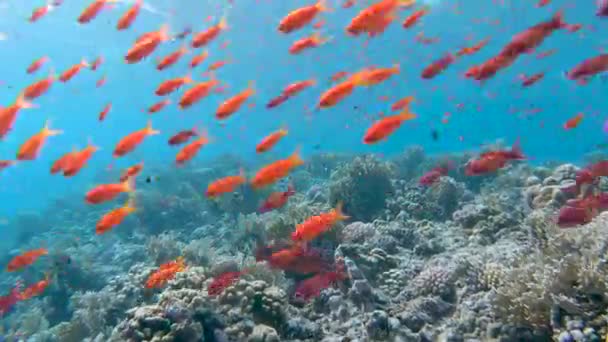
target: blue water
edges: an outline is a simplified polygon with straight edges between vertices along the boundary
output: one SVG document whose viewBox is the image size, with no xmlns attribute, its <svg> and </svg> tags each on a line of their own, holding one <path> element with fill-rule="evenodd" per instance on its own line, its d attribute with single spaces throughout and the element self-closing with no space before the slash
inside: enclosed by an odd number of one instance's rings
<svg viewBox="0 0 608 342">
<path fill-rule="evenodd" d="M 288 55 L 287 49 L 293 41 L 310 34 L 310 27 L 288 35 L 280 34 L 276 28 L 281 16 L 311 1 L 235 1 L 234 7 L 223 1 L 148 1 L 154 11 L 143 11 L 129 31 L 116 31 L 116 21 L 128 6 L 120 2 L 86 25 L 79 25 L 75 20 L 86 4 L 68 0 L 34 25 L 25 21 L 33 8 L 43 2 L 4 1 L 0 3 L 0 31 L 8 36 L 0 45 L 3 56 L 0 77 L 4 84 L 0 93 L 2 104 L 10 104 L 25 86 L 48 73 L 51 66 L 60 73 L 84 57 L 91 61 L 100 54 L 106 58 L 99 71 L 84 70 L 67 84 L 56 82 L 49 93 L 34 101 L 40 108 L 21 111 L 14 129 L 0 145 L 0 159 L 13 159 L 20 144 L 40 129 L 47 118 L 52 120 L 51 127 L 64 130 L 64 135 L 49 138 L 39 158 L 6 170 L 0 176 L 0 216 L 10 218 L 20 210 L 39 210 L 56 198 L 71 196 L 73 201 L 83 201 L 83 195 L 112 162 L 111 152 L 120 138 L 144 126 L 149 118 L 162 135 L 149 137 L 135 152 L 113 163 L 116 170 L 144 160 L 147 165 L 173 167 L 176 149 L 168 146 L 166 140 L 177 131 L 199 125 L 207 128 L 215 141 L 200 152 L 195 162 L 185 167 L 200 167 L 221 153 L 230 152 L 260 164 L 285 156 L 301 145 L 304 158 L 316 152 L 313 147 L 320 143 L 320 151 L 343 152 L 372 152 L 384 155 L 395 154 L 416 143 L 434 154 L 478 149 L 481 144 L 503 139 L 509 144 L 521 136 L 524 151 L 538 162 L 555 160 L 579 162 L 586 152 L 605 139 L 601 126 L 605 117 L 607 85 L 597 79 L 583 87 L 565 79 L 562 73 L 585 59 L 598 54 L 605 45 L 603 36 L 608 24 L 595 16 L 594 1 L 555 1 L 543 8 L 535 8 L 535 1 L 509 1 L 510 5 L 498 5 L 488 1 L 435 1 L 421 25 L 409 30 L 402 29 L 400 23 L 405 13 L 381 36 L 373 39 L 364 48 L 365 37 L 348 37 L 343 28 L 363 5 L 344 10 L 333 0 L 330 5 L 335 11 L 321 15 L 326 22 L 321 33 L 334 37 L 330 43 L 297 56 Z M 229 58 L 233 62 L 216 72 L 218 79 L 229 86 L 228 92 L 210 97 L 183 112 L 175 104 L 182 92 L 170 95 L 174 103 L 153 117 L 141 111 L 160 99 L 153 92 L 161 81 L 186 74 L 192 53 L 170 69 L 160 72 L 155 69 L 156 58 L 170 53 L 189 40 L 164 43 L 148 61 L 127 65 L 122 58 L 137 36 L 169 22 L 173 33 L 181 32 L 187 25 L 200 32 L 226 14 L 230 29 L 209 46 L 210 58 L 193 76 L 197 80 L 204 80 L 201 74 L 209 63 Z M 565 8 L 566 22 L 586 25 L 578 34 L 559 30 L 544 42 L 539 51 L 558 49 L 554 56 L 539 60 L 532 55 L 525 55 L 482 86 L 462 76 L 468 68 L 496 54 L 512 35 L 550 17 L 558 8 Z M 339 71 L 354 71 L 370 65 L 389 66 L 398 61 L 402 73 L 383 84 L 369 89 L 362 88 L 337 106 L 308 115 L 306 109 L 315 105 L 320 93 L 328 88 L 330 75 Z M 370 116 L 389 109 L 390 102 L 378 101 L 379 96 L 389 96 L 393 100 L 412 94 L 418 100 L 412 108 L 420 117 L 407 123 L 385 143 L 369 146 L 361 143 L 362 135 L 370 123 Z M 74 146 L 85 147 L 88 138 L 102 148 L 75 178 L 49 175 L 50 163 Z M 431 80 L 422 80 L 419 75 L 424 67 L 447 52 L 478 42 L 488 36 L 491 42 L 477 54 L 460 59 L 445 72 Z M 217 105 L 231 95 L 245 88 L 250 80 L 255 80 L 254 108 L 245 107 L 222 125 L 213 118 Z M 315 77 L 320 83 L 274 110 L 266 110 L 265 103 L 289 83 Z M 255 155 L 255 145 L 263 136 L 287 123 L 291 133 L 273 151 L 262 157 Z M 546 71 L 546 77 L 533 87 L 522 89 L 517 80 L 518 73 L 531 74 Z M 33 60 L 48 55 L 52 61 L 35 76 L 26 75 L 25 70 Z M 580 110 L 587 114 L 580 127 L 565 132 L 562 124 Z M 526 108 L 532 106 L 542 108 L 541 112 L 529 118 L 508 112 L 511 107 Z M 429 45 L 416 44 L 414 37 L 421 30 L 428 37 L 440 37 L 440 43 Z M 97 115 L 110 100 L 114 107 L 104 122 L 98 122 Z M 108 83 L 98 90 L 94 83 L 105 73 Z M 430 133 L 433 128 L 439 130 L 440 140 L 432 141 Z M 452 112 L 449 124 L 441 124 L 444 112 Z M 466 109 L 457 111 L 456 103 L 463 103 Z M 486 23 L 500 19 L 500 26 Z M 229 44 L 225 50 L 219 46 L 227 40 Z M 484 19 L 484 23 L 474 24 L 473 19 Z"/>
</svg>

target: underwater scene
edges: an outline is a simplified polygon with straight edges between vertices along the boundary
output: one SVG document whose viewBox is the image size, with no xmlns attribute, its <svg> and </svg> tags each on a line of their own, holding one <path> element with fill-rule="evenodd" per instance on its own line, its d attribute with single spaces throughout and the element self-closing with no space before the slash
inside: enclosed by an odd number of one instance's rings
<svg viewBox="0 0 608 342">
<path fill-rule="evenodd" d="M 511 341 L 608 342 L 608 52 L 608 0 L 0 0 L 0 48 L 3 53 L 0 77 L 0 273 L 0 341 L 65 342 L 222 342 Z"/>
</svg>

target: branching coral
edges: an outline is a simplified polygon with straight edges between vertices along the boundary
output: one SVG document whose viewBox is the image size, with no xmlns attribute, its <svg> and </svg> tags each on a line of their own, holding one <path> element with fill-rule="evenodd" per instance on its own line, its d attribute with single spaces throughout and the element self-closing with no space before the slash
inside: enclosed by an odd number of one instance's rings
<svg viewBox="0 0 608 342">
<path fill-rule="evenodd" d="M 368 155 L 361 157 L 357 157 L 350 163 L 341 165 L 331 176 L 329 200 L 331 205 L 334 206 L 341 201 L 344 205 L 343 208 L 346 214 L 350 215 L 353 220 L 367 221 L 371 221 L 380 215 L 385 206 L 385 202 L 388 196 L 393 193 L 393 186 L 390 179 L 394 176 L 391 164 L 380 161 L 372 156 Z"/>
</svg>

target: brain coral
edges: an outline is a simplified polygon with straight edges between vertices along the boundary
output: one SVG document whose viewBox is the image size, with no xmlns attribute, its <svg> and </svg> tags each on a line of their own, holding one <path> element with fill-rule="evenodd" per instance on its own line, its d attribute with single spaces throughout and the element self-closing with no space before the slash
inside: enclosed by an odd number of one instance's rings
<svg viewBox="0 0 608 342">
<path fill-rule="evenodd" d="M 341 165 L 331 176 L 329 200 L 333 207 L 339 202 L 343 202 L 343 206 L 344 212 L 354 220 L 358 220 L 364 222 L 371 221 L 381 213 L 385 205 L 386 198 L 393 192 L 393 186 L 390 179 L 393 175 L 391 164 L 380 161 L 371 155 L 356 158 L 350 163 Z"/>
</svg>

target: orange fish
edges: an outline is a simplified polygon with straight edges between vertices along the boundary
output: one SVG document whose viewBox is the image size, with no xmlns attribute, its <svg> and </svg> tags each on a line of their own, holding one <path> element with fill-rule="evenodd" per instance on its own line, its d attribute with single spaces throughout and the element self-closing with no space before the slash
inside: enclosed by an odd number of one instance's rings
<svg viewBox="0 0 608 342">
<path fill-rule="evenodd" d="M 96 71 L 102 63 L 103 63 L 104 59 L 102 56 L 98 56 L 91 64 L 90 68 L 92 69 L 90 70 Z"/>
<path fill-rule="evenodd" d="M 567 130 L 569 130 L 577 127 L 581 122 L 584 117 L 584 114 L 582 113 L 578 113 L 577 115 L 567 120 L 565 124 L 564 122 L 563 128 Z"/>
<path fill-rule="evenodd" d="M 415 0 L 382 0 L 361 10 L 350 22 L 346 29 L 347 32 L 351 35 L 357 35 L 366 32 L 371 36 L 373 36 L 383 32 L 394 19 L 397 9 L 411 7 Z"/>
<path fill-rule="evenodd" d="M 198 48 L 204 46 L 208 44 L 215 39 L 216 39 L 219 34 L 223 31 L 227 29 L 226 19 L 222 18 L 219 23 L 213 26 L 202 32 L 193 35 L 193 38 L 191 44 L 192 48 Z"/>
<path fill-rule="evenodd" d="M 77 74 L 78 74 L 83 67 L 89 67 L 89 66 L 88 62 L 84 59 L 82 59 L 81 62 L 74 65 L 65 71 L 60 75 L 59 80 L 64 83 L 70 80 Z"/>
<path fill-rule="evenodd" d="M 323 93 L 320 97 L 318 103 L 318 108 L 327 108 L 331 107 L 335 105 L 351 94 L 354 89 L 356 84 L 350 79 L 347 80 L 332 87 Z"/>
<path fill-rule="evenodd" d="M 302 7 L 292 11 L 280 21 L 278 28 L 279 31 L 283 33 L 289 33 L 299 29 L 311 23 L 320 12 L 329 11 L 329 10 L 325 5 L 323 0 L 316 2 L 316 4 Z"/>
<path fill-rule="evenodd" d="M 120 182 L 124 182 L 133 177 L 136 177 L 142 170 L 144 165 L 143 162 L 141 162 L 128 168 L 121 174 L 120 178 Z"/>
<path fill-rule="evenodd" d="M 15 164 L 17 162 L 10 160 L 0 160 L 0 171 L 1 171 Z"/>
<path fill-rule="evenodd" d="M 397 101 L 391 106 L 391 110 L 393 111 L 397 111 L 402 110 L 409 107 L 409 106 L 414 99 L 414 97 L 412 96 L 407 96 Z"/>
<path fill-rule="evenodd" d="M 288 130 L 286 128 L 282 128 L 270 134 L 264 138 L 262 140 L 256 147 L 256 151 L 257 153 L 261 153 L 265 152 L 269 150 L 277 144 L 279 140 L 288 134 Z"/>
<path fill-rule="evenodd" d="M 12 128 L 17 116 L 18 112 L 22 109 L 27 108 L 31 108 L 35 107 L 35 105 L 26 101 L 24 96 L 20 95 L 14 103 L 4 108 L 0 108 L 0 139 L 4 137 Z"/>
<path fill-rule="evenodd" d="M 55 74 L 52 71 L 47 77 L 35 82 L 31 84 L 23 90 L 23 95 L 25 99 L 31 100 L 37 98 L 45 93 L 49 90 L 53 83 L 56 78 Z"/>
<path fill-rule="evenodd" d="M 178 257 L 176 260 L 168 262 L 159 266 L 159 269 L 152 273 L 148 278 L 145 285 L 146 288 L 160 288 L 164 286 L 168 281 L 174 278 L 176 274 L 185 270 L 186 266 L 183 257 Z"/>
<path fill-rule="evenodd" d="M 223 194 L 233 192 L 240 186 L 246 182 L 245 173 L 243 169 L 241 169 L 239 175 L 232 176 L 228 176 L 214 181 L 209 184 L 205 193 L 207 197 L 211 198 L 215 198 Z"/>
<path fill-rule="evenodd" d="M 46 274 L 44 279 L 33 284 L 24 289 L 19 295 L 21 301 L 27 300 L 40 295 L 44 292 L 49 285 L 51 280 L 50 275 Z"/>
<path fill-rule="evenodd" d="M 385 117 L 374 123 L 366 132 L 362 141 L 366 144 L 370 144 L 378 142 L 385 139 L 401 126 L 404 121 L 410 120 L 416 117 L 416 115 L 412 113 L 407 108 L 399 114 Z"/>
<path fill-rule="evenodd" d="M 37 21 L 48 13 L 53 7 L 49 4 L 43 6 L 41 6 L 34 9 L 29 19 L 28 20 L 33 23 Z"/>
<path fill-rule="evenodd" d="M 34 73 L 38 70 L 46 63 L 50 60 L 49 59 L 47 56 L 44 56 L 34 61 L 30 64 L 26 70 L 27 73 L 30 74 Z"/>
<path fill-rule="evenodd" d="M 208 66 L 207 71 L 208 72 L 214 71 L 230 63 L 230 61 L 228 60 L 219 60 L 221 61 L 217 61 Z"/>
<path fill-rule="evenodd" d="M 100 113 L 98 117 L 98 119 L 100 122 L 104 120 L 107 115 L 110 111 L 112 107 L 112 105 L 111 103 L 107 103 L 104 108 Z"/>
<path fill-rule="evenodd" d="M 165 99 L 163 100 L 158 102 L 149 107 L 147 111 L 148 111 L 149 114 L 151 114 L 159 112 L 161 110 L 171 102 L 169 99 Z"/>
<path fill-rule="evenodd" d="M 69 165 L 70 165 L 72 158 L 78 153 L 77 149 L 72 151 L 68 152 L 61 156 L 61 157 L 54 161 L 51 167 L 50 172 L 51 174 L 55 174 L 61 171 L 62 172 Z"/>
<path fill-rule="evenodd" d="M 82 150 L 74 153 L 66 162 L 63 168 L 63 175 L 66 177 L 70 177 L 76 175 L 87 163 L 95 152 L 99 150 L 99 148 L 91 143 L 89 140 L 88 146 Z"/>
<path fill-rule="evenodd" d="M 108 212 L 97 222 L 95 231 L 98 236 L 107 232 L 122 222 L 126 216 L 136 211 L 134 200 L 130 197 L 124 206 L 114 209 Z"/>
<path fill-rule="evenodd" d="M 249 82 L 249 87 L 238 94 L 232 97 L 221 103 L 216 111 L 216 118 L 221 120 L 222 119 L 226 119 L 240 109 L 240 108 L 251 96 L 255 94 L 255 91 L 253 87 L 253 82 Z"/>
<path fill-rule="evenodd" d="M 191 61 L 190 63 L 190 67 L 193 68 L 197 67 L 199 65 L 205 61 L 208 57 L 208 55 L 209 55 L 207 50 L 203 50 L 200 54 L 194 56 Z"/>
<path fill-rule="evenodd" d="M 179 102 L 179 107 L 182 109 L 188 108 L 202 99 L 207 96 L 214 87 L 220 83 L 216 79 L 212 79 L 205 82 L 200 82 L 195 85 L 191 88 L 186 91 L 182 96 Z"/>
<path fill-rule="evenodd" d="M 143 0 L 135 0 L 135 3 L 122 15 L 117 24 L 117 30 L 123 30 L 128 29 L 132 24 L 138 15 L 140 11 L 143 4 Z"/>
<path fill-rule="evenodd" d="M 402 24 L 403 28 L 410 28 L 419 22 L 421 18 L 429 12 L 428 8 L 424 8 L 416 11 L 406 18 Z"/>
<path fill-rule="evenodd" d="M 49 128 L 49 121 L 47 120 L 44 125 L 40 132 L 29 138 L 26 142 L 22 144 L 17 153 L 17 160 L 33 160 L 37 157 L 47 138 L 47 137 L 52 136 L 58 135 L 64 133 L 60 130 L 53 130 Z"/>
<path fill-rule="evenodd" d="M 489 38 L 487 38 L 470 47 L 464 47 L 459 50 L 456 54 L 457 56 L 470 55 L 475 53 L 482 49 L 489 42 Z"/>
<path fill-rule="evenodd" d="M 85 197 L 85 201 L 90 204 L 97 204 L 112 200 L 122 193 L 129 193 L 134 191 L 134 187 L 131 179 L 127 179 L 126 181 L 119 183 L 102 184 L 95 187 L 86 193 Z"/>
<path fill-rule="evenodd" d="M 102 9 L 106 8 L 108 3 L 119 1 L 117 0 L 95 0 L 87 7 L 86 7 L 77 19 L 79 23 L 84 24 L 89 22 L 97 16 Z"/>
<path fill-rule="evenodd" d="M 10 260 L 7 266 L 7 272 L 14 272 L 22 269 L 33 264 L 38 258 L 44 255 L 48 255 L 48 250 L 44 248 L 32 250 L 23 253 L 14 257 L 14 258 Z"/>
<path fill-rule="evenodd" d="M 341 80 L 345 78 L 345 77 L 349 75 L 349 73 L 344 71 L 339 71 L 332 75 L 330 79 L 331 79 L 332 82 L 336 82 Z"/>
<path fill-rule="evenodd" d="M 171 66 L 177 62 L 181 57 L 187 53 L 188 53 L 188 48 L 187 50 L 186 46 L 182 46 L 181 48 L 176 51 L 173 52 L 158 61 L 157 68 L 160 72 L 161 71 Z"/>
<path fill-rule="evenodd" d="M 342 211 L 342 204 L 341 202 L 337 204 L 336 208 L 328 212 L 313 216 L 309 218 L 302 223 L 297 225 L 295 232 L 293 232 L 291 236 L 293 241 L 298 242 L 306 242 L 311 241 L 323 233 L 327 231 L 335 224 L 340 221 L 347 220 L 349 216 L 344 215 Z"/>
<path fill-rule="evenodd" d="M 128 51 L 125 57 L 125 61 L 130 64 L 136 63 L 140 61 L 148 56 L 154 52 L 154 51 L 161 43 L 170 39 L 169 33 L 169 27 L 165 23 L 158 31 L 148 32 L 135 43 Z"/>
<path fill-rule="evenodd" d="M 210 140 L 205 132 L 199 134 L 199 137 L 183 147 L 176 155 L 176 165 L 182 165 L 196 156 L 199 150 L 204 146 L 209 143 Z"/>
<path fill-rule="evenodd" d="M 289 198 L 295 194 L 295 190 L 293 184 L 289 184 L 286 191 L 279 191 L 271 193 L 258 209 L 258 213 L 263 213 L 278 209 L 284 206 L 287 202 Z"/>
<path fill-rule="evenodd" d="M 106 77 L 104 74 L 96 83 L 96 87 L 99 88 L 103 86 L 104 84 L 105 86 L 106 81 Z"/>
<path fill-rule="evenodd" d="M 151 121 L 148 121 L 147 126 L 126 136 L 119 141 L 114 150 L 113 155 L 115 157 L 121 157 L 134 150 L 147 136 L 159 134 L 160 132 L 152 128 L 152 124 Z"/>
<path fill-rule="evenodd" d="M 290 84 L 283 89 L 282 95 L 290 97 L 294 96 L 298 93 L 307 88 L 315 85 L 317 80 L 311 79 L 307 80 L 295 82 Z"/>
<path fill-rule="evenodd" d="M 310 36 L 300 39 L 294 42 L 289 49 L 289 54 L 297 54 L 301 53 L 304 49 L 314 48 L 324 44 L 330 40 L 330 38 L 323 38 L 317 31 Z"/>
<path fill-rule="evenodd" d="M 193 83 L 193 81 L 189 75 L 186 76 L 174 78 L 162 82 L 158 87 L 155 92 L 156 95 L 161 96 L 167 95 L 173 92 L 178 89 L 185 84 Z"/>
<path fill-rule="evenodd" d="M 393 67 L 385 68 L 370 68 L 364 69 L 356 74 L 352 76 L 358 86 L 369 86 L 376 85 L 385 81 L 389 78 L 394 75 L 399 74 L 400 70 L 399 64 L 395 64 Z"/>
<path fill-rule="evenodd" d="M 195 129 L 191 129 L 187 130 L 183 130 L 179 132 L 174 135 L 168 140 L 168 144 L 171 145 L 178 145 L 182 144 L 186 142 L 191 138 L 198 135 L 198 134 Z"/>
<path fill-rule="evenodd" d="M 263 167 L 259 170 L 251 180 L 251 184 L 254 189 L 265 187 L 274 183 L 282 178 L 286 177 L 293 169 L 304 164 L 303 160 L 299 154 L 299 148 L 292 155 L 285 159 L 278 160 Z"/>
</svg>

